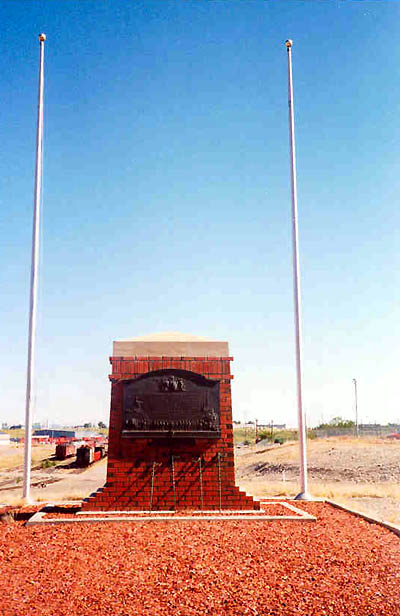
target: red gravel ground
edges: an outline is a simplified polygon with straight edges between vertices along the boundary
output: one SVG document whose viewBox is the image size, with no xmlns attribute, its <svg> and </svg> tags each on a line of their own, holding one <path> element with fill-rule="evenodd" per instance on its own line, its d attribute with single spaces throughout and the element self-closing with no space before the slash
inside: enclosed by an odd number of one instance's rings
<svg viewBox="0 0 400 616">
<path fill-rule="evenodd" d="M 5 616 L 90 616 L 98 615 L 129 616 L 187 616 L 198 615 L 231 616 L 235 615 L 306 616 L 400 616 L 400 539 L 388 530 L 321 503 L 308 503 L 300 505 L 318 518 L 318 522 L 278 521 L 218 521 L 130 522 L 115 524 L 82 524 L 25 528 L 19 523 L 0 525 L 0 615 Z"/>
</svg>

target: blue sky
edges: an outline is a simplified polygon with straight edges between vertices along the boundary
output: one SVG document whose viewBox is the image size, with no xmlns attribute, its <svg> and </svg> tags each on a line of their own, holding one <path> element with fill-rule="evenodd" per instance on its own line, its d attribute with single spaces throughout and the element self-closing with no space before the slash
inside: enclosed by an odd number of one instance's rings
<svg viewBox="0 0 400 616">
<path fill-rule="evenodd" d="M 1 192 L 0 346 L 2 369 L 0 421 L 23 422 L 24 409 L 37 86 L 38 32 L 46 32 L 44 185 L 35 417 L 61 423 L 107 420 L 109 405 L 108 361 L 113 340 L 172 329 L 229 341 L 234 360 L 233 399 L 235 417 L 296 424 L 287 96 L 286 37 L 295 40 L 293 49 L 303 309 L 305 407 L 310 425 L 338 416 L 353 416 L 352 377 L 359 382 L 359 410 L 362 421 L 400 421 L 398 373 L 400 338 L 399 280 L 400 60 L 400 4 L 396 2 L 340 1 L 121 1 L 3 2 L 0 7 L 3 30 L 0 59 L 3 88 L 0 102 L 2 154 L 0 158 Z"/>
</svg>

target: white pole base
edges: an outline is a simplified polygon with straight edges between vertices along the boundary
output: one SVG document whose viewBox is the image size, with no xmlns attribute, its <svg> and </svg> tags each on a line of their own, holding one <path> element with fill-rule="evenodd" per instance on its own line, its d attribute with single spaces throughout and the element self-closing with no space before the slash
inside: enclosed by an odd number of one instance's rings
<svg viewBox="0 0 400 616">
<path fill-rule="evenodd" d="M 36 504 L 36 501 L 29 495 L 25 496 L 23 496 L 22 499 L 24 505 L 32 505 Z"/>
<path fill-rule="evenodd" d="M 307 492 L 301 492 L 295 496 L 294 500 L 297 500 L 310 501 L 314 500 L 312 496 Z"/>
</svg>

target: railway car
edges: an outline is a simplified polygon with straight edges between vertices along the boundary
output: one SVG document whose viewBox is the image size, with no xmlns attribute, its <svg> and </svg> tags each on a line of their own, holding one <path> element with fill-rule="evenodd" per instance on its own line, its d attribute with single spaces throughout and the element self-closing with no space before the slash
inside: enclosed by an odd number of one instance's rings
<svg viewBox="0 0 400 616">
<path fill-rule="evenodd" d="M 88 466 L 94 462 L 99 460 L 103 458 L 107 455 L 108 448 L 108 444 L 104 442 L 99 443 L 95 441 L 89 441 L 79 447 L 76 452 L 76 460 L 77 466 L 82 467 Z"/>
<path fill-rule="evenodd" d="M 86 445 L 88 444 L 80 446 L 77 450 L 76 461 L 78 467 L 84 467 L 88 466 L 94 462 L 95 458 L 94 453 L 95 453 L 93 445 Z"/>
<path fill-rule="evenodd" d="M 104 458 L 107 454 L 107 449 L 105 444 L 100 444 L 95 446 L 95 454 L 98 453 L 99 455 L 98 459 Z"/>
<path fill-rule="evenodd" d="M 57 460 L 63 460 L 71 456 L 75 455 L 76 451 L 76 446 L 72 443 L 60 443 L 56 445 L 55 455 Z"/>
</svg>

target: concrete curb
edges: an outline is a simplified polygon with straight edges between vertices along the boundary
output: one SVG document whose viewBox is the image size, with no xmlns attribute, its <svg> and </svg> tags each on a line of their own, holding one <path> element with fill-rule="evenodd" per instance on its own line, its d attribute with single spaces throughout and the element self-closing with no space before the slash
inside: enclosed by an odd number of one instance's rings
<svg viewBox="0 0 400 616">
<path fill-rule="evenodd" d="M 377 524 L 387 529 L 400 537 L 400 526 L 388 523 L 369 515 L 340 504 L 334 501 L 328 499 L 324 499 L 324 502 L 330 505 L 335 508 L 340 509 L 356 516 L 362 518 L 371 523 Z"/>
<path fill-rule="evenodd" d="M 314 522 L 316 518 L 302 509 L 299 509 L 289 503 L 280 501 L 282 502 L 272 502 L 264 504 L 281 505 L 289 510 L 289 515 L 272 515 L 252 510 L 231 511 L 227 510 L 219 511 L 196 512 L 186 515 L 173 515 L 173 512 L 154 512 L 112 511 L 87 512 L 75 514 L 76 518 L 46 518 L 46 514 L 51 512 L 49 504 L 41 510 L 37 512 L 26 522 L 25 526 L 42 525 L 52 525 L 82 523 L 96 523 L 133 522 L 180 521 L 200 521 L 243 520 L 255 520 L 267 522 L 273 520 L 309 521 Z M 108 514 L 108 517 L 101 517 L 101 514 Z M 124 517 L 117 514 L 126 514 Z M 136 515 L 139 513 L 143 515 Z"/>
</svg>

